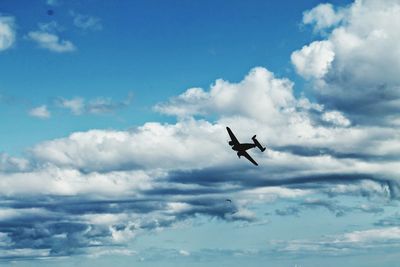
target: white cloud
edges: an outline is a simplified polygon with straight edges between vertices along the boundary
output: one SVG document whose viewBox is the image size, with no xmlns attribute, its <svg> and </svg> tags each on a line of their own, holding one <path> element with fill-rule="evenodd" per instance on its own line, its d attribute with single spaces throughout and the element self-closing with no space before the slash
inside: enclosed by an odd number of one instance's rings
<svg viewBox="0 0 400 267">
<path fill-rule="evenodd" d="M 108 98 L 98 98 L 90 100 L 86 107 L 87 112 L 93 114 L 99 114 L 108 113 L 112 112 L 121 107 L 122 107 L 126 106 L 125 102 L 114 102 L 112 99 Z"/>
<path fill-rule="evenodd" d="M 45 209 L 39 208 L 23 208 L 19 209 L 9 208 L 0 208 L 0 221 L 4 221 L 12 219 L 16 219 L 34 215 L 35 216 L 45 216 L 51 213 Z"/>
<path fill-rule="evenodd" d="M 400 240 L 400 227 L 392 227 L 388 228 L 372 229 L 367 230 L 350 232 L 343 235 L 336 239 L 334 242 L 353 243 L 360 243 L 379 242 L 383 242 L 391 240 Z"/>
<path fill-rule="evenodd" d="M 45 49 L 58 53 L 62 53 L 75 51 L 76 49 L 75 45 L 71 41 L 65 40 L 60 39 L 59 34 L 63 29 L 56 21 L 52 21 L 48 23 L 39 23 L 38 28 L 39 26 L 39 31 L 31 31 L 27 34 L 27 38 L 37 43 L 39 47 Z"/>
<path fill-rule="evenodd" d="M 325 190 L 327 193 L 335 195 L 342 194 L 355 194 L 371 196 L 382 196 L 386 198 L 390 196 L 390 190 L 388 185 L 379 183 L 375 181 L 365 180 L 360 181 L 354 184 L 339 184 L 331 186 Z"/>
<path fill-rule="evenodd" d="M 306 78 L 322 78 L 328 71 L 335 56 L 335 54 L 332 50 L 332 46 L 330 42 L 326 41 L 316 41 L 307 46 L 304 46 L 301 50 L 293 52 L 291 56 L 292 62 L 296 68 L 296 71 L 301 75 Z"/>
<path fill-rule="evenodd" d="M 396 163 L 389 159 L 397 155 L 400 144 L 395 129 L 380 127 L 351 127 L 350 121 L 341 113 L 333 110 L 325 112 L 321 105 L 314 105 L 304 98 L 296 99 L 291 92 L 291 84 L 288 80 L 277 79 L 265 69 L 256 68 L 239 83 L 231 83 L 219 80 L 212 86 L 209 92 L 199 89 L 191 89 L 167 103 L 158 105 L 157 110 L 170 111 L 179 116 L 186 110 L 193 113 L 208 112 L 219 116 L 215 123 L 189 118 L 182 119 L 175 124 L 147 123 L 133 131 L 95 130 L 74 133 L 67 137 L 44 142 L 32 147 L 31 152 L 36 161 L 43 163 L 51 163 L 57 166 L 89 171 L 110 171 L 135 169 L 188 170 L 227 166 L 238 163 L 241 167 L 249 163 L 245 161 L 236 161 L 236 155 L 225 146 L 228 139 L 225 127 L 230 125 L 240 141 L 247 142 L 253 134 L 257 134 L 260 142 L 269 148 L 262 154 L 254 153 L 256 161 L 267 169 L 269 178 L 340 173 L 362 173 L 373 175 L 384 173 L 389 177 L 395 177 L 398 173 L 395 167 Z M 386 162 L 364 161 L 369 157 L 388 157 Z M 292 146 L 299 147 L 298 152 L 289 152 Z"/>
<path fill-rule="evenodd" d="M 75 97 L 77 98 L 67 99 L 60 99 L 57 101 L 57 105 L 60 107 L 70 109 L 73 114 L 75 115 L 79 115 L 83 113 L 85 108 L 84 99 L 80 97 Z"/>
<path fill-rule="evenodd" d="M 14 258 L 23 257 L 40 258 L 44 258 L 50 256 L 50 249 L 18 249 L 16 248 L 12 250 L 1 250 L 0 253 L 0 258 Z"/>
<path fill-rule="evenodd" d="M 32 109 L 29 111 L 29 115 L 35 117 L 42 119 L 46 119 L 50 118 L 51 115 L 49 111 L 48 110 L 46 105 L 43 105 Z"/>
<path fill-rule="evenodd" d="M 87 15 L 76 13 L 72 11 L 71 14 L 73 17 L 73 22 L 75 26 L 84 30 L 91 30 L 95 31 L 102 30 L 103 27 L 101 22 L 100 18 L 88 15 Z"/>
<path fill-rule="evenodd" d="M 375 251 L 382 248 L 395 247 L 400 247 L 400 227 L 388 227 L 386 228 L 381 228 L 364 230 L 335 235 L 331 235 L 317 240 L 302 240 L 280 241 L 272 241 L 271 244 L 278 247 L 278 251 L 289 253 L 312 253 L 310 254 L 318 253 L 319 256 L 324 254 L 335 255 L 347 255 L 356 252 L 358 253 L 363 250 L 367 251 L 372 249 Z"/>
<path fill-rule="evenodd" d="M 28 33 L 28 37 L 39 45 L 39 47 L 50 50 L 51 51 L 59 53 L 70 52 L 75 51 L 76 49 L 75 45 L 70 41 L 66 40 L 61 40 L 56 34 L 40 31 L 33 31 Z"/>
<path fill-rule="evenodd" d="M 333 6 L 330 3 L 320 4 L 316 7 L 308 11 L 304 12 L 303 17 L 303 24 L 314 24 L 314 31 L 321 31 L 325 29 L 336 25 L 342 20 L 344 15 L 342 10 L 338 11 L 335 11 Z"/>
<path fill-rule="evenodd" d="M 31 195 L 35 196 L 42 195 L 52 195 L 71 196 L 83 194 L 87 196 L 91 195 L 102 196 L 131 196 L 136 194 L 141 190 L 151 189 L 150 176 L 151 172 L 147 173 L 140 171 L 109 172 L 108 174 L 96 173 L 84 174 L 75 169 L 61 168 L 60 168 L 51 165 L 27 172 L 0 173 L 1 182 L 0 195 L 16 196 Z"/>
<path fill-rule="evenodd" d="M 202 214 L 227 220 L 257 221 L 251 205 L 283 198 L 292 200 L 316 193 L 390 196 L 400 174 L 399 154 L 400 144 L 398 129 L 388 126 L 354 123 L 346 110 L 336 110 L 330 106 L 332 99 L 315 103 L 304 96 L 296 98 L 293 93 L 293 83 L 287 79 L 276 77 L 265 68 L 256 67 L 242 81 L 235 83 L 219 79 L 209 89 L 191 88 L 166 102 L 158 104 L 155 108 L 159 112 L 178 117 L 178 122 L 173 124 L 149 122 L 130 131 L 118 130 L 93 130 L 73 133 L 66 137 L 42 142 L 30 149 L 29 161 L 0 154 L 0 194 L 13 200 L 26 199 L 32 204 L 44 207 L 0 210 L 0 218 L 11 220 L 19 216 L 29 218 L 37 216 L 40 222 L 53 214 L 49 209 L 57 209 L 65 222 L 72 221 L 74 226 L 65 228 L 77 229 L 76 236 L 104 235 L 113 244 L 125 243 L 142 231 L 159 230 L 185 218 Z M 347 98 L 353 102 L 363 98 L 352 92 L 364 85 L 387 81 L 391 90 L 386 97 L 392 106 L 396 106 L 393 95 L 397 78 L 385 73 L 374 73 L 380 70 L 371 63 L 381 63 L 374 54 L 357 49 L 370 48 L 374 52 L 382 52 L 381 42 L 396 51 L 395 38 L 397 27 L 383 22 L 386 18 L 374 10 L 382 9 L 380 2 L 358 1 L 339 16 L 329 4 L 305 14 L 304 23 L 312 23 L 319 31 L 335 27 L 326 40 L 314 42 L 293 53 L 292 60 L 300 74 L 311 79 L 317 90 L 344 90 L 343 85 L 350 81 Z M 283 251 L 317 251 L 324 249 L 335 252 L 355 246 L 373 246 L 399 240 L 399 228 L 387 228 L 356 231 L 315 241 L 301 240 L 285 243 Z M 250 152 L 260 165 L 257 169 L 248 167 L 250 163 L 237 157 L 227 144 L 226 126 L 231 126 L 240 141 L 250 142 L 252 134 L 257 134 L 259 141 L 268 147 L 264 153 Z M 109 112 L 128 103 L 124 101 L 116 102 L 106 98 L 87 100 L 78 97 L 70 99 L 62 99 L 56 104 L 76 114 Z M 38 35 L 62 50 L 63 43 L 55 33 L 60 30 L 55 23 L 39 26 Z M 43 118 L 51 117 L 45 105 L 30 111 L 31 116 Z M 128 250 L 101 250 L 98 255 L 113 254 L 132 255 Z M 0 242 L 11 243 L 20 241 L 14 235 L 4 236 L 0 235 Z M 296 188 L 296 185 L 316 181 L 312 189 Z M 381 11 L 396 21 L 397 9 Z M 90 246 L 106 244 L 103 239 L 90 239 Z M 369 75 L 363 79 L 357 78 L 358 66 Z M 47 232 L 43 240 L 64 238 L 66 233 L 48 237 Z M 370 25 L 371 33 L 364 25 L 371 23 L 359 14 L 363 13 L 376 24 Z M 213 115 L 213 123 L 193 117 Z M 321 185 L 329 182 L 331 176 L 336 184 L 329 187 Z M 367 212 L 372 208 L 365 204 L 359 209 Z M 189 251 L 181 250 L 175 254 L 189 255 Z M 225 202 L 227 191 L 233 202 Z M 398 63 L 392 54 L 389 63 Z M 28 225 L 30 230 L 38 225 Z M 364 181 L 354 182 L 355 177 Z M 382 56 L 388 60 L 388 52 Z"/>
<path fill-rule="evenodd" d="M 14 17 L 6 16 L 1 16 L 0 14 L 0 51 L 3 51 L 10 48 L 14 43 L 16 38 L 15 27 L 15 21 Z"/>
<path fill-rule="evenodd" d="M 220 126 L 215 126 L 207 122 L 197 121 L 186 121 L 173 125 L 165 125 L 157 123 L 147 123 L 143 126 L 138 128 L 135 132 L 94 130 L 86 132 L 77 132 L 66 138 L 49 141 L 39 144 L 32 149 L 35 158 L 43 162 L 52 162 L 59 166 L 69 166 L 80 169 L 89 170 L 104 170 L 127 169 L 144 168 L 148 169 L 159 168 L 172 169 L 176 168 L 180 169 L 210 166 L 222 161 L 225 150 L 218 140 L 223 139 L 225 134 Z M 201 147 L 202 149 L 195 149 Z"/>
<path fill-rule="evenodd" d="M 133 250 L 123 248 L 111 249 L 113 248 L 108 249 L 98 248 L 91 248 L 89 257 L 94 258 L 111 255 L 124 256 L 130 256 L 137 255 L 137 252 Z"/>
<path fill-rule="evenodd" d="M 183 249 L 179 250 L 179 254 L 183 256 L 190 256 L 190 252 L 186 250 L 181 250 Z"/>
<path fill-rule="evenodd" d="M 42 142 L 31 148 L 29 156 L 34 167 L 24 172 L 18 170 L 0 174 L 0 195 L 12 198 L 39 198 L 47 196 L 63 201 L 78 200 L 85 203 L 76 207 L 69 202 L 65 209 L 68 219 L 82 223 L 79 229 L 104 233 L 108 242 L 121 244 L 145 231 L 157 231 L 186 218 L 202 214 L 226 220 L 258 221 L 251 205 L 263 202 L 271 202 L 281 198 L 294 199 L 322 192 L 331 196 L 341 194 L 367 194 L 388 195 L 400 173 L 400 167 L 397 158 L 400 145 L 397 129 L 380 126 L 361 126 L 351 124 L 343 113 L 333 110 L 325 110 L 324 105 L 312 102 L 304 96 L 297 98 L 293 95 L 291 81 L 280 79 L 264 68 L 255 68 L 241 81 L 236 84 L 219 79 L 207 91 L 200 88 L 190 89 L 166 103 L 156 106 L 159 111 L 178 116 L 178 122 L 170 124 L 150 122 L 129 131 L 117 130 L 93 130 L 73 133 L 66 137 Z M 253 134 L 257 134 L 259 141 L 268 147 L 264 153 L 250 151 L 260 166 L 256 169 L 245 160 L 239 160 L 227 144 L 228 136 L 225 126 L 231 126 L 240 141 L 250 141 Z M 336 184 L 339 180 L 347 185 L 350 178 L 352 182 L 355 175 L 361 179 L 376 179 L 373 183 L 355 183 L 348 187 L 332 186 L 329 191 L 323 186 L 332 176 Z M 82 103 L 75 98 L 58 103 L 74 112 L 88 112 L 88 103 Z M 215 116 L 215 122 L 210 122 L 185 115 L 186 110 L 190 115 L 209 114 Z M 296 185 L 318 181 L 313 189 L 296 188 Z M 369 213 L 372 207 L 362 206 L 358 209 Z M 229 203 L 225 200 L 228 192 L 233 201 Z M 96 246 L 104 241 L 95 239 Z M 107 106 L 101 100 L 95 103 Z M 347 237 L 341 236 L 341 245 Z M 294 188 L 287 188 L 287 184 L 291 184 Z"/>
<path fill-rule="evenodd" d="M 53 33 L 64 30 L 63 29 L 63 27 L 62 27 L 55 21 L 50 21 L 52 22 L 44 23 L 39 23 L 38 26 L 40 30 L 40 31 L 45 32 Z"/>
<path fill-rule="evenodd" d="M 60 98 L 55 101 L 56 106 L 63 108 L 69 109 L 74 115 L 91 114 L 95 114 L 97 115 L 101 114 L 112 113 L 118 110 L 129 106 L 132 102 L 133 95 L 130 92 L 125 99 L 121 101 L 114 101 L 113 99 L 109 98 L 100 97 L 92 99 L 86 101 L 83 97 L 75 97 L 71 99 Z"/>
<path fill-rule="evenodd" d="M 210 100 L 210 95 L 201 88 L 190 88 L 182 94 L 177 97 L 171 99 L 168 104 L 159 104 L 155 106 L 155 110 L 165 114 L 171 115 L 175 115 L 181 117 L 190 116 L 198 114 L 206 115 L 206 106 L 209 104 L 206 102 Z"/>
<path fill-rule="evenodd" d="M 212 85 L 209 92 L 205 92 L 202 88 L 191 88 L 179 96 L 171 99 L 168 103 L 159 104 L 154 108 L 160 112 L 171 115 L 176 115 L 181 117 L 195 115 L 215 113 L 221 116 L 232 116 L 237 115 L 244 116 L 263 121 L 267 121 L 271 124 L 282 120 L 283 113 L 287 110 L 295 107 L 296 101 L 292 93 L 292 89 L 293 83 L 286 79 L 281 79 L 277 78 L 265 68 L 258 67 L 252 69 L 248 75 L 239 83 L 232 83 L 219 79 Z"/>
<path fill-rule="evenodd" d="M 381 123 L 398 124 L 395 119 L 400 111 L 400 79 L 398 74 L 400 70 L 400 48 L 398 44 L 400 40 L 400 2 L 391 0 L 375 1 L 371 0 L 357 1 L 335 13 L 331 5 L 321 5 L 304 14 L 303 21 L 313 24 L 318 29 L 331 28 L 325 39 L 321 41 L 315 41 L 292 54 L 292 62 L 301 76 L 314 79 L 313 86 L 319 100 L 324 103 L 326 107 L 337 109 L 351 115 L 356 122 L 374 124 Z M 341 23 L 337 23 L 340 19 Z"/>
<path fill-rule="evenodd" d="M 254 189 L 246 190 L 245 190 L 241 193 L 244 197 L 244 199 L 251 199 L 264 202 L 270 202 L 274 201 L 278 198 L 296 198 L 305 196 L 310 194 L 314 192 L 311 190 L 297 189 L 293 189 L 282 187 L 271 186 L 269 187 L 259 187 Z"/>
<path fill-rule="evenodd" d="M 337 111 L 330 111 L 328 112 L 324 112 L 321 119 L 332 124 L 345 127 L 350 126 L 351 123 L 341 112 Z"/>
<path fill-rule="evenodd" d="M 30 166 L 29 161 L 23 158 L 20 158 L 12 157 L 6 154 L 2 153 L 0 153 L 0 172 L 12 172 L 23 171 L 28 170 L 29 166 Z"/>
</svg>

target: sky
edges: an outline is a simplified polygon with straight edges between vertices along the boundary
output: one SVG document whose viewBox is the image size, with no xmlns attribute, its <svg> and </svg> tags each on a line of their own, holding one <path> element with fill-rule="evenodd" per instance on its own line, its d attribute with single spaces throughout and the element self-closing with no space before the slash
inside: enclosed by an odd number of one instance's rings
<svg viewBox="0 0 400 267">
<path fill-rule="evenodd" d="M 274 1 L 202 1 L 18 0 L 3 0 L 0 4 L 0 245 L 0 264 L 14 266 L 280 266 L 395 266 L 400 259 L 400 215 L 399 209 L 400 187 L 400 77 L 400 0 Z M 227 125 L 241 142 L 250 142 L 253 135 L 266 147 L 265 153 L 254 149 L 248 152 L 260 165 L 253 165 L 230 148 Z"/>
</svg>

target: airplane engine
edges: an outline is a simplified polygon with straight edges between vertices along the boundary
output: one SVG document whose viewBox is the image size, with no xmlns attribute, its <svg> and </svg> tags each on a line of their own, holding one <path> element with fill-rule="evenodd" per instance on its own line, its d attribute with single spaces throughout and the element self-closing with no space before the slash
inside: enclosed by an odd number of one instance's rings
<svg viewBox="0 0 400 267">
<path fill-rule="evenodd" d="M 234 143 L 233 141 L 229 141 L 228 143 L 231 147 L 232 145 L 233 147 Z"/>
<path fill-rule="evenodd" d="M 238 159 L 239 158 L 240 158 L 242 154 L 239 152 L 237 152 Z"/>
</svg>

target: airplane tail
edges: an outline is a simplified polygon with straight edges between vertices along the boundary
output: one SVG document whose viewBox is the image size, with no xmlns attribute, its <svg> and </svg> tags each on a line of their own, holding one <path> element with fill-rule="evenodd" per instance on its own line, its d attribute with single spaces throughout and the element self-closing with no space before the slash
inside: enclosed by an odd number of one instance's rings
<svg viewBox="0 0 400 267">
<path fill-rule="evenodd" d="M 266 147 L 262 147 L 258 140 L 257 141 L 256 136 L 255 134 L 252 138 L 253 141 L 256 146 L 263 152 L 266 150 Z"/>
</svg>

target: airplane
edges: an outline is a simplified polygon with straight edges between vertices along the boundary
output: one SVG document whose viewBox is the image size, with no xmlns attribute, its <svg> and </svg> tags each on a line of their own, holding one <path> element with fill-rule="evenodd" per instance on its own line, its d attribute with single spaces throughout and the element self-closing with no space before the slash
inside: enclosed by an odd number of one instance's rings
<svg viewBox="0 0 400 267">
<path fill-rule="evenodd" d="M 228 142 L 234 151 L 238 151 L 237 154 L 239 158 L 243 156 L 255 165 L 258 166 L 257 162 L 245 151 L 247 150 L 256 147 L 258 147 L 262 152 L 265 151 L 266 147 L 262 147 L 261 145 L 256 138 L 256 134 L 252 137 L 253 143 L 240 143 L 235 136 L 229 127 L 226 127 L 226 128 L 231 139 L 232 140 Z"/>
</svg>

